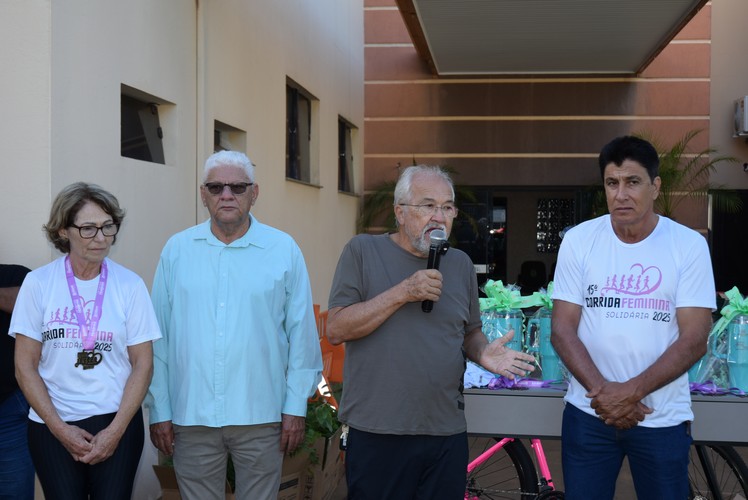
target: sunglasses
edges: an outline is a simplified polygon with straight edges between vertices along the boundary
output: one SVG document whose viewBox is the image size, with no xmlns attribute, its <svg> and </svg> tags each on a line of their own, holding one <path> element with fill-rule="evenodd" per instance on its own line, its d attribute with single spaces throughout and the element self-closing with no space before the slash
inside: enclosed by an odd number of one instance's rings
<svg viewBox="0 0 748 500">
<path fill-rule="evenodd" d="M 234 195 L 244 194 L 249 186 L 253 186 L 253 183 L 243 183 L 245 182 L 237 183 L 228 183 L 210 182 L 204 184 L 205 187 L 211 195 L 219 195 L 224 192 L 225 187 L 229 187 L 229 188 Z"/>
</svg>

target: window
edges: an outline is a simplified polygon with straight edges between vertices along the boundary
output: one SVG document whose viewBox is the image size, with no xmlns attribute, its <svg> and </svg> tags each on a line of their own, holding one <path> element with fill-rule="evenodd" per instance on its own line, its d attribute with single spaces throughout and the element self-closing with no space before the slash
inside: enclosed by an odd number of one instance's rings
<svg viewBox="0 0 748 500">
<path fill-rule="evenodd" d="M 286 89 L 286 101 L 287 105 L 286 122 L 287 126 L 286 157 L 286 177 L 308 183 L 314 182 L 312 168 L 313 138 L 314 134 L 313 125 L 313 106 L 314 98 L 300 86 L 289 80 Z"/>
<path fill-rule="evenodd" d="M 121 85 L 121 156 L 156 163 L 165 164 L 164 146 L 162 142 L 164 134 L 159 122 L 159 106 L 163 101 L 130 87 Z"/>
<path fill-rule="evenodd" d="M 353 128 L 350 123 L 341 117 L 338 118 L 338 151 L 339 155 L 338 170 L 338 190 L 344 192 L 353 193 L 354 189 L 353 174 L 353 163 L 352 140 Z"/>
<path fill-rule="evenodd" d="M 214 119 L 214 141 L 213 152 L 224 151 L 222 150 L 242 151 L 242 152 L 246 150 L 246 132 L 240 129 Z"/>
<path fill-rule="evenodd" d="M 560 232 L 566 227 L 574 224 L 575 204 L 575 199 L 539 198 L 537 204 L 537 229 L 536 236 L 537 240 L 536 249 L 538 253 L 554 253 L 558 252 L 560 246 L 561 240 Z"/>
</svg>

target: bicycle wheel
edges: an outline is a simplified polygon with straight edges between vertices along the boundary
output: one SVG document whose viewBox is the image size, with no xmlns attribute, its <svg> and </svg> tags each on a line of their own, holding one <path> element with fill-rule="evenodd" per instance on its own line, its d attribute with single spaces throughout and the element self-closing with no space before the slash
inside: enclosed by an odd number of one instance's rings
<svg viewBox="0 0 748 500">
<path fill-rule="evenodd" d="M 487 500 L 500 499 L 518 499 L 527 500 L 535 498 L 538 492 L 538 483 L 537 474 L 532 460 L 523 443 L 519 440 L 514 440 L 495 452 L 488 460 L 476 468 L 467 476 L 466 493 L 466 498 Z M 470 438 L 471 460 L 503 438 Z"/>
<path fill-rule="evenodd" d="M 748 498 L 748 469 L 742 459 L 732 446 L 704 444 L 706 445 L 692 445 L 690 452 L 689 477 L 692 500 L 727 500 Z"/>
</svg>

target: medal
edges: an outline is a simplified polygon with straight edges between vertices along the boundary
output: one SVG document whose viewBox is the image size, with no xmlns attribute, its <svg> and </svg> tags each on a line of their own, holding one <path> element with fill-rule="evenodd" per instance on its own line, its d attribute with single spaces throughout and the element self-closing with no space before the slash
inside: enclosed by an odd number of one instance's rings
<svg viewBox="0 0 748 500">
<path fill-rule="evenodd" d="M 93 368 L 100 363 L 103 357 L 102 352 L 95 352 L 95 350 L 85 350 L 85 349 L 78 353 L 77 358 L 77 362 L 75 363 L 75 367 L 82 366 L 84 370 Z"/>
<path fill-rule="evenodd" d="M 82 366 L 84 370 L 92 369 L 102 361 L 103 353 L 95 351 L 96 344 L 95 337 L 102 311 L 103 300 L 106 288 L 108 273 L 106 262 L 102 260 L 99 283 L 89 324 L 86 323 L 83 307 L 84 303 L 83 298 L 79 295 L 71 262 L 68 255 L 65 260 L 65 265 L 66 277 L 75 315 L 78 323 L 83 341 L 83 348 L 81 352 L 77 353 L 77 360 L 74 367 Z"/>
</svg>

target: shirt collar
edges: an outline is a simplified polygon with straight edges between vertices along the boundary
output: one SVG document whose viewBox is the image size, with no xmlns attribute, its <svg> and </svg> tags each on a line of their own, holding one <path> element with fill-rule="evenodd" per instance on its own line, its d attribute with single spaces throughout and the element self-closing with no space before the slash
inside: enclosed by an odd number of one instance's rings
<svg viewBox="0 0 748 500">
<path fill-rule="evenodd" d="M 208 244 L 216 246 L 232 247 L 236 247 L 240 248 L 252 245 L 261 248 L 265 248 L 268 242 L 266 232 L 263 224 L 261 223 L 251 213 L 249 214 L 251 222 L 248 231 L 242 236 L 228 245 L 217 239 L 210 229 L 210 219 L 198 225 L 194 238 L 196 240 L 205 240 Z"/>
</svg>

